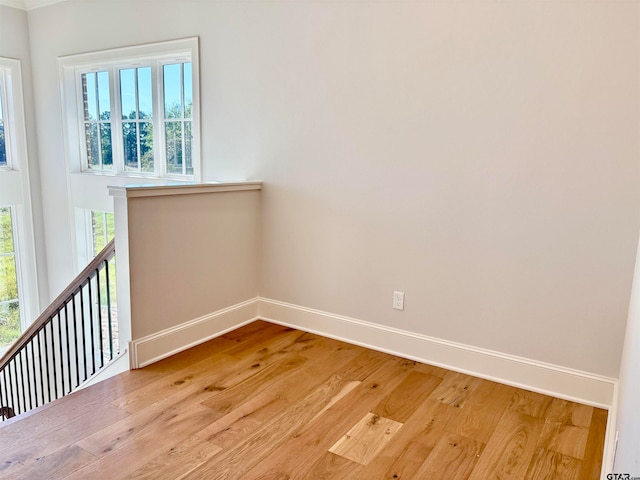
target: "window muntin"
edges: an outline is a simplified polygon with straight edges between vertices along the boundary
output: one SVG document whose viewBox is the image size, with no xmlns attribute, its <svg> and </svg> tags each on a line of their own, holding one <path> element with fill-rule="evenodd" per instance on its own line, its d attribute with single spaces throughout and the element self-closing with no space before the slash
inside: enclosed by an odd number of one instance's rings
<svg viewBox="0 0 640 480">
<path fill-rule="evenodd" d="M 21 335 L 21 320 L 18 287 L 18 278 L 17 263 L 14 233 L 14 223 L 12 207 L 0 207 L 0 349 L 9 346 Z"/>
</svg>

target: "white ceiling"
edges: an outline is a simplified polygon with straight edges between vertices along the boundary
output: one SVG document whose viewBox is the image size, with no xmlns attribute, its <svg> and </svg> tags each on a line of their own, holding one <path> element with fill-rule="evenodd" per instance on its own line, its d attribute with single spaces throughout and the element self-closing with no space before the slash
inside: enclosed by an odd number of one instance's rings
<svg viewBox="0 0 640 480">
<path fill-rule="evenodd" d="M 25 10 L 31 10 L 48 5 L 61 2 L 66 0 L 0 0 L 0 5 L 8 6 Z"/>
</svg>

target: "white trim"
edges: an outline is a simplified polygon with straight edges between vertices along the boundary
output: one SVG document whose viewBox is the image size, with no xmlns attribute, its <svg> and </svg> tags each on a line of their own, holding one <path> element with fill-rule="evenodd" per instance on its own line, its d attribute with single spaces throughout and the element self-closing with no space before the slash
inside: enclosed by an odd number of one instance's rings
<svg viewBox="0 0 640 480">
<path fill-rule="evenodd" d="M 246 182 L 217 182 L 195 183 L 191 182 L 187 183 L 174 183 L 162 185 L 149 184 L 116 186 L 108 186 L 109 194 L 114 197 L 128 198 L 175 195 L 203 193 L 213 193 L 254 190 L 262 190 L 262 182 L 258 181 L 248 181 Z"/>
<path fill-rule="evenodd" d="M 511 355 L 431 337 L 424 335 L 287 303 L 259 297 L 259 318 L 275 323 L 318 334 L 373 349 L 482 378 L 568 400 L 607 409 L 612 407 L 617 380 L 611 378 Z"/>
<path fill-rule="evenodd" d="M 186 322 L 181 324 L 130 342 L 130 349 L 131 355 L 130 364 L 132 369 L 139 368 L 146 366 L 224 334 L 258 319 L 258 306 L 257 299 L 255 298 Z"/>
<path fill-rule="evenodd" d="M 604 447 L 603 452 L 603 459 L 601 473 L 601 479 L 605 480 L 608 473 L 612 473 L 614 469 L 618 433 L 616 429 L 617 427 L 617 411 L 618 407 L 619 385 L 617 381 L 613 393 L 612 405 L 609 409 L 608 413 Z"/>
</svg>

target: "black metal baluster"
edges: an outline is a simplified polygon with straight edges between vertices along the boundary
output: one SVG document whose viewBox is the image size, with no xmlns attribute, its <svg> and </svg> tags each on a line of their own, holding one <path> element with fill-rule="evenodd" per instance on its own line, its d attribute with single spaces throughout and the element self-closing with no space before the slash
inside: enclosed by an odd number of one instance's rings
<svg viewBox="0 0 640 480">
<path fill-rule="evenodd" d="M 105 260 L 105 272 L 106 284 L 107 306 L 107 310 L 109 326 L 109 337 L 110 357 L 111 361 L 113 358 L 113 337 L 112 326 L 111 305 L 110 296 L 109 273 L 109 264 L 108 260 Z"/>
<path fill-rule="evenodd" d="M 30 344 L 31 348 L 32 370 L 32 378 L 33 382 L 32 395 L 33 403 L 35 406 L 33 408 L 39 407 L 38 398 L 38 390 L 37 373 L 35 351 L 35 342 L 37 334 L 34 334 L 31 339 Z M 43 369 L 40 365 L 40 371 Z M 39 362 L 39 355 L 38 360 Z"/>
<path fill-rule="evenodd" d="M 72 306 L 72 320 L 74 340 L 74 350 L 76 373 L 76 381 L 75 388 L 80 384 L 80 376 L 79 374 L 80 366 L 78 348 L 77 322 L 76 305 L 76 299 L 75 301 L 76 294 L 74 293 L 71 298 Z M 74 389 L 70 388 L 70 392 Z"/>
<path fill-rule="evenodd" d="M 67 375 L 69 388 L 69 393 L 72 389 L 71 366 L 70 343 L 69 334 L 70 336 L 69 327 L 68 306 L 68 302 L 64 304 L 65 320 L 66 341 L 67 363 Z M 65 396 L 68 392 L 65 392 L 63 388 L 63 396 Z"/>
<path fill-rule="evenodd" d="M 61 314 L 61 310 L 58 310 L 57 314 L 58 326 L 58 335 L 60 363 L 61 391 L 63 397 L 64 395 L 64 377 L 63 354 L 62 339 Z M 58 394 L 57 369 L 54 360 L 54 378 L 56 389 L 56 399 L 61 397 Z M 55 339 L 52 344 L 52 347 L 55 351 Z M 52 339 L 53 341 L 53 334 Z"/>
<path fill-rule="evenodd" d="M 96 369 L 95 358 L 95 343 L 94 328 L 93 309 L 92 294 L 91 283 L 92 277 L 88 277 L 88 305 L 90 326 L 91 338 L 91 345 L 92 367 L 92 375 L 95 374 Z"/>
<path fill-rule="evenodd" d="M 81 284 L 79 293 L 80 303 L 80 313 L 81 329 L 82 335 L 81 337 L 82 341 L 83 363 L 83 371 L 84 375 L 83 377 L 83 381 L 86 381 L 88 377 L 87 369 L 87 363 L 86 336 L 85 316 L 84 305 L 84 300 L 83 287 Z"/>
<path fill-rule="evenodd" d="M 6 373 L 4 369 L 2 370 L 3 375 L 2 382 L 0 382 L 0 407 L 6 407 L 9 408 L 9 404 L 6 393 Z M 8 411 L 2 408 L 0 412 L 3 422 L 8 416 Z"/>
<path fill-rule="evenodd" d="M 31 392 L 31 384 L 29 363 L 28 349 L 27 344 L 23 350 L 24 354 L 26 358 L 22 363 L 21 367 L 24 373 L 26 373 L 26 389 L 24 393 L 28 401 L 29 406 L 28 410 L 31 410 L 33 408 Z M 27 403 L 25 399 L 25 411 L 27 411 L 26 406 Z M 31 341 L 29 339 L 29 344 Z"/>
<path fill-rule="evenodd" d="M 100 368 L 104 367 L 104 355 L 103 348 L 104 350 L 103 339 L 102 317 L 101 302 L 100 274 L 99 268 L 95 269 L 96 275 L 96 280 L 97 302 L 97 306 L 99 322 L 100 330 Z"/>
<path fill-rule="evenodd" d="M 51 370 L 49 370 L 49 340 L 47 337 L 47 326 L 48 324 L 51 331 L 51 362 L 53 365 L 53 391 L 58 399 L 58 380 L 56 377 L 56 354 L 55 343 L 53 340 L 53 317 L 51 317 L 43 329 L 44 335 L 44 359 L 47 370 L 47 394 L 49 397 L 49 401 L 53 400 L 51 397 Z"/>
<path fill-rule="evenodd" d="M 5 393 L 4 397 L 6 401 L 6 407 L 8 407 L 15 411 L 14 403 L 11 399 L 12 393 L 10 382 L 10 374 L 9 377 L 9 383 L 7 380 L 7 371 L 9 367 L 8 363 L 4 370 L 3 368 L 4 389 L 4 393 Z"/>
<path fill-rule="evenodd" d="M 36 383 L 36 376 L 34 371 L 34 384 L 36 392 L 34 397 L 36 401 L 37 406 L 40 406 L 44 404 L 44 392 L 43 377 L 44 373 L 43 370 L 43 366 L 41 346 L 41 338 L 40 334 L 44 326 L 43 326 L 36 335 L 33 340 L 34 344 L 37 337 L 38 343 L 38 363 L 39 367 L 40 389 L 40 402 L 38 402 L 38 389 Z"/>
<path fill-rule="evenodd" d="M 9 380 L 15 380 L 16 388 L 14 391 L 13 386 L 13 382 L 11 382 L 11 391 L 13 395 L 13 410 L 17 416 L 20 412 L 20 393 L 18 390 L 18 378 L 16 375 L 16 357 L 12 357 L 9 369 Z M 13 376 L 11 373 L 11 367 L 13 367 Z"/>
<path fill-rule="evenodd" d="M 58 312 L 58 350 L 60 353 L 60 383 L 62 395 L 58 396 L 58 391 L 56 387 L 56 398 L 64 397 L 64 352 L 62 348 L 62 308 Z M 54 371 L 55 374 L 55 368 Z"/>
<path fill-rule="evenodd" d="M 49 402 L 51 401 L 50 374 L 49 367 L 49 361 L 48 348 L 47 346 L 48 342 L 46 332 L 46 327 L 51 324 L 47 322 L 42 330 L 43 335 L 44 339 L 44 349 L 45 365 L 47 377 L 47 393 L 48 393 L 47 397 Z M 44 399 L 44 384 L 42 387 L 42 394 Z M 45 379 L 43 373 L 41 379 Z"/>
</svg>

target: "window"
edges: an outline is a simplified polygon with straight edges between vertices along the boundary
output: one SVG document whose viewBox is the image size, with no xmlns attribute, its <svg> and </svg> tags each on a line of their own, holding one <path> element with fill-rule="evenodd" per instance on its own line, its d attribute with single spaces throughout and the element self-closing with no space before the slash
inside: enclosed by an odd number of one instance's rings
<svg viewBox="0 0 640 480">
<path fill-rule="evenodd" d="M 113 213 L 99 211 L 93 210 L 89 210 L 88 213 L 90 217 L 90 227 L 92 258 L 98 255 L 102 250 L 114 237 L 114 217 Z"/>
<path fill-rule="evenodd" d="M 0 350 L 14 342 L 21 334 L 20 306 L 18 295 L 18 281 L 15 243 L 13 224 L 13 215 L 11 207 L 1 207 L 0 212 Z"/>
<path fill-rule="evenodd" d="M 66 108 L 65 124 L 68 157 L 71 171 L 147 177 L 165 177 L 188 180 L 200 180 L 198 101 L 199 97 L 197 39 L 182 40 L 65 57 L 59 60 L 63 82 L 63 101 Z"/>
<path fill-rule="evenodd" d="M 26 132 L 23 111 L 21 70 L 19 61 L 0 57 L 0 355 L 16 340 L 38 313 L 38 295 L 36 279 L 35 250 L 30 206 Z"/>
</svg>

